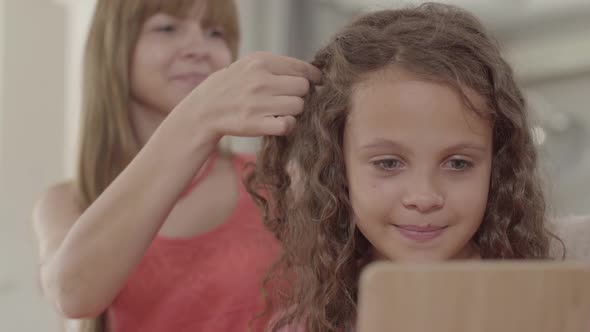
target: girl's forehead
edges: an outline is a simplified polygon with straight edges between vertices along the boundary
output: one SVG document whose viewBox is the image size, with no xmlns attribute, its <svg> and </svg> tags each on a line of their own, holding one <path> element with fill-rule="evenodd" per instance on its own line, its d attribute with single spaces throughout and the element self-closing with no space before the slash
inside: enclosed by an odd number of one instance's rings
<svg viewBox="0 0 590 332">
<path fill-rule="evenodd" d="M 211 7 L 208 0 L 146 0 L 143 9 L 144 15 L 144 19 L 158 13 L 163 13 L 183 18 L 209 16 L 211 15 Z"/>
<path fill-rule="evenodd" d="M 492 111 L 489 107 L 486 98 L 476 91 L 457 82 L 453 82 L 433 75 L 428 76 L 423 74 L 416 73 L 398 65 L 392 65 L 382 69 L 360 75 L 358 81 L 353 85 L 350 103 L 352 110 L 364 107 L 358 103 L 366 103 L 367 95 L 373 95 L 376 88 L 387 86 L 390 90 L 391 94 L 385 94 L 380 96 L 381 100 L 385 102 L 396 96 L 396 92 L 400 89 L 404 89 L 405 93 L 411 93 L 416 102 L 441 99 L 442 95 L 433 95 L 432 89 L 424 89 L 424 86 L 437 86 L 442 88 L 447 91 L 446 96 L 455 96 L 462 106 L 488 119 Z"/>
<path fill-rule="evenodd" d="M 486 146 L 491 143 L 492 129 L 492 123 L 472 110 L 463 99 L 463 95 L 458 91 L 450 86 L 442 83 L 424 80 L 409 73 L 405 73 L 392 79 L 380 77 L 369 78 L 353 92 L 352 97 L 351 108 L 346 127 L 348 134 L 355 137 L 355 141 L 362 145 L 380 139 L 409 143 L 423 142 L 427 145 L 438 146 L 446 142 L 461 143 L 470 141 L 479 142 Z M 482 102 L 474 94 L 472 103 L 476 106 Z"/>
</svg>

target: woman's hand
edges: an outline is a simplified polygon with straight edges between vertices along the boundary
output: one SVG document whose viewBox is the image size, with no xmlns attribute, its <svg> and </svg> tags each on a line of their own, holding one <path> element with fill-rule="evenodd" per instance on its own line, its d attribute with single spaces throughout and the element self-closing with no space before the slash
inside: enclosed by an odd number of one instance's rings
<svg viewBox="0 0 590 332">
<path fill-rule="evenodd" d="M 225 135 L 251 137 L 270 135 L 287 135 L 295 126 L 295 116 L 303 112 L 303 98 L 308 92 L 311 84 L 321 82 L 321 71 L 312 65 L 300 60 L 284 56 L 278 56 L 266 53 L 254 53 L 213 74 L 186 97 L 174 110 L 171 115 L 185 124 L 198 124 L 199 130 L 204 130 L 217 139 Z"/>
</svg>

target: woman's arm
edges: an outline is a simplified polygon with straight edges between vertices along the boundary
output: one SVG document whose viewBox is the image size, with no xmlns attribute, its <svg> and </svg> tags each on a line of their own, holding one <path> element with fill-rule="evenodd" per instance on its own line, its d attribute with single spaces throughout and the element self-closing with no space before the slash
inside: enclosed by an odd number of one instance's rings
<svg viewBox="0 0 590 332">
<path fill-rule="evenodd" d="M 215 145 L 214 141 L 202 141 L 194 150 L 180 144 L 175 149 L 167 148 L 166 140 L 153 138 L 122 173 L 88 209 L 82 213 L 80 200 L 71 184 L 61 184 L 49 189 L 36 205 L 33 216 L 34 226 L 40 247 L 40 280 L 44 293 L 66 318 L 97 317 L 111 303 L 129 275 L 139 261 L 174 205 L 178 196 L 204 162 Z"/>
<path fill-rule="evenodd" d="M 37 203 L 33 215 L 34 225 L 41 248 L 40 279 L 44 293 L 63 315 L 70 318 L 96 317 L 110 305 L 156 235 L 185 186 L 196 174 L 223 135 L 247 136 L 286 135 L 295 125 L 295 116 L 303 110 L 302 96 L 309 90 L 309 81 L 319 81 L 321 74 L 315 67 L 296 59 L 260 53 L 247 57 L 212 75 L 177 106 L 155 132 L 147 143 L 129 165 L 97 199 L 83 213 L 78 198 L 70 185 L 59 185 L 49 190 Z"/>
</svg>

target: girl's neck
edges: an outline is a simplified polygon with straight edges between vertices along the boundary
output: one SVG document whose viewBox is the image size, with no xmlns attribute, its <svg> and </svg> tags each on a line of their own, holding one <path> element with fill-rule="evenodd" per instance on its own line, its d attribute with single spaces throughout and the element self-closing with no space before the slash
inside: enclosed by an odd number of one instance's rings
<svg viewBox="0 0 590 332">
<path fill-rule="evenodd" d="M 132 100 L 130 107 L 130 120 L 134 129 L 140 147 L 143 147 L 166 117 L 167 113 L 149 107 Z"/>
</svg>

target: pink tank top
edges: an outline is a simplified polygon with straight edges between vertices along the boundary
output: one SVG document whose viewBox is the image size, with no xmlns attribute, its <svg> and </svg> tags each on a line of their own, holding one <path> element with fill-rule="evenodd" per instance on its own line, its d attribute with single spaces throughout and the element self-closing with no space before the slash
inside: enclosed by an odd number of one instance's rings
<svg viewBox="0 0 590 332">
<path fill-rule="evenodd" d="M 185 239 L 156 237 L 127 283 L 106 313 L 108 332 L 148 332 L 247 331 L 250 321 L 263 309 L 264 301 L 261 295 L 261 282 L 267 269 L 277 256 L 279 247 L 273 236 L 264 229 L 257 209 L 242 184 L 242 167 L 250 158 L 235 156 L 233 162 L 239 181 L 238 200 L 233 212 L 226 222 L 209 232 Z M 267 323 L 263 320 L 255 320 L 254 331 L 259 331 Z"/>
</svg>

